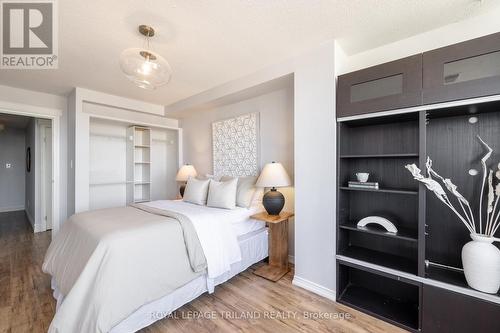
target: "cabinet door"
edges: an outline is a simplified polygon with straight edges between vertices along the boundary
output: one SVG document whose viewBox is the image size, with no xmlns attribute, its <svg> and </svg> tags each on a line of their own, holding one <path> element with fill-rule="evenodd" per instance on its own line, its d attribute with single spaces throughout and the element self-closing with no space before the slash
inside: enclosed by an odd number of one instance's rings
<svg viewBox="0 0 500 333">
<path fill-rule="evenodd" d="M 500 305 L 492 303 L 469 296 L 432 286 L 424 285 L 423 298 L 423 306 L 422 329 L 422 333 L 467 333 L 473 332 L 482 333 L 496 333 L 500 332 L 500 320 L 498 319 L 500 314 Z"/>
<path fill-rule="evenodd" d="M 422 88 L 422 55 L 421 54 L 376 66 L 339 76 L 338 80 L 337 101 L 337 116 L 342 117 L 415 106 L 422 104 L 421 92 Z"/>
<path fill-rule="evenodd" d="M 483 37 L 427 52 L 423 54 L 423 96 L 424 104 L 429 104 L 484 96 L 500 94 L 500 33 Z"/>
</svg>

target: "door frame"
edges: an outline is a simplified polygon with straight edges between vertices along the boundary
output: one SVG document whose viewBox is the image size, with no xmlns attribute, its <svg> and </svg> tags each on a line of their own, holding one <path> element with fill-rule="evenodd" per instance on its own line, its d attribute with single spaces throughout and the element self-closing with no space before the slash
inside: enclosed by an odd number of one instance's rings
<svg viewBox="0 0 500 333">
<path fill-rule="evenodd" d="M 52 209 L 53 215 L 52 238 L 56 234 L 60 226 L 60 145 L 60 133 L 61 117 L 64 111 L 54 108 L 48 108 L 25 104 L 0 101 L 0 113 L 32 117 L 51 120 L 52 124 L 52 180 Z"/>
<path fill-rule="evenodd" d="M 44 121 L 47 119 L 37 119 L 37 126 L 39 130 L 40 150 L 40 194 L 41 212 L 40 231 L 47 231 L 47 219 L 45 218 L 47 215 L 47 209 L 46 186 L 53 183 L 53 173 L 49 183 L 45 176 L 46 174 L 47 159 L 46 156 L 46 132 L 49 127 L 52 131 L 52 122 L 49 124 Z M 54 212 L 53 211 L 51 215 L 53 225 L 53 220 Z M 51 162 L 51 170 L 52 168 L 52 160 Z"/>
</svg>

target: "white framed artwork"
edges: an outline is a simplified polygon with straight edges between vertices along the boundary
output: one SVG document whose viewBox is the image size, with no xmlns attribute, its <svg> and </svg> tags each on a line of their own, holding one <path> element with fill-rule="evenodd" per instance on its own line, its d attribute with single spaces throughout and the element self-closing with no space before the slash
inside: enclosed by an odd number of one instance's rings
<svg viewBox="0 0 500 333">
<path fill-rule="evenodd" d="M 245 176 L 257 176 L 259 173 L 259 113 L 251 113 L 240 116 L 211 123 L 212 125 L 213 163 L 213 171 L 215 176 L 230 176 L 234 177 Z"/>
</svg>

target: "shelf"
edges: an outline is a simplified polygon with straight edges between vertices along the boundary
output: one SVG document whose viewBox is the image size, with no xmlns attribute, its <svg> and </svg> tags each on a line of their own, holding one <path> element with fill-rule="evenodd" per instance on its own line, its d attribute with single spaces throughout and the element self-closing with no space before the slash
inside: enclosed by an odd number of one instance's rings
<svg viewBox="0 0 500 333">
<path fill-rule="evenodd" d="M 149 185 L 152 183 L 148 181 L 149 182 L 141 181 L 137 181 L 133 183 L 136 185 Z"/>
<path fill-rule="evenodd" d="M 135 161 L 134 164 L 151 164 L 151 162 L 143 161 Z"/>
<path fill-rule="evenodd" d="M 150 145 L 141 145 L 137 144 L 133 146 L 136 148 L 150 148 Z"/>
<path fill-rule="evenodd" d="M 151 200 L 147 199 L 140 199 L 138 200 L 134 200 L 134 203 L 141 203 L 148 202 Z"/>
<path fill-rule="evenodd" d="M 398 233 L 392 233 L 388 232 L 383 229 L 370 226 L 358 228 L 356 222 L 350 222 L 343 224 L 339 225 L 339 228 L 351 231 L 365 233 L 391 238 L 398 239 L 406 241 L 414 242 L 418 242 L 417 236 L 417 232 L 410 229 L 398 227 Z"/>
<path fill-rule="evenodd" d="M 387 193 L 394 194 L 413 195 L 418 195 L 418 191 L 409 190 L 405 190 L 384 188 L 377 189 L 361 188 L 355 188 L 343 186 L 338 188 L 345 191 L 351 191 L 370 192 L 374 192 Z"/>
<path fill-rule="evenodd" d="M 349 284 L 339 298 L 339 302 L 357 309 L 363 312 L 380 317 L 400 326 L 401 325 L 410 330 L 414 330 L 418 329 L 419 313 L 418 304 L 410 302 L 405 302 L 376 292 L 367 288 L 353 284 Z"/>
<path fill-rule="evenodd" d="M 114 182 L 96 183 L 90 183 L 89 186 L 105 186 L 120 185 L 124 185 L 129 184 L 134 182 L 128 181 L 120 181 L 118 182 Z"/>
<path fill-rule="evenodd" d="M 342 159 L 346 159 L 365 158 L 406 158 L 417 157 L 420 155 L 417 153 L 400 153 L 396 154 L 351 154 L 353 155 L 344 154 L 338 156 Z"/>
<path fill-rule="evenodd" d="M 375 251 L 360 247 L 355 246 L 351 246 L 338 253 L 344 256 L 363 261 L 386 267 L 405 272 L 413 274 L 417 274 L 418 268 L 417 262 L 411 259 L 387 253 Z"/>
<path fill-rule="evenodd" d="M 433 266 L 429 266 L 426 270 L 426 277 L 430 279 L 442 282 L 471 290 L 476 290 L 469 287 L 466 281 L 463 271 L 459 271 Z M 486 295 L 499 296 L 500 298 L 500 291 L 495 294 L 488 294 Z"/>
</svg>

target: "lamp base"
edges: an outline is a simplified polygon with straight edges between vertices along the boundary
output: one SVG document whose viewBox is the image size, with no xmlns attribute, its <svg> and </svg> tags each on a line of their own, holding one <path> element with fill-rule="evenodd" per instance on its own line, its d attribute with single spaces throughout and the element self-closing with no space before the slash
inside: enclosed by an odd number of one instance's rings
<svg viewBox="0 0 500 333">
<path fill-rule="evenodd" d="M 185 196 L 184 195 L 185 190 L 186 186 L 186 183 L 185 183 L 181 185 L 179 190 L 180 192 L 181 197 Z"/>
<path fill-rule="evenodd" d="M 276 190 L 276 188 L 272 188 L 271 190 L 266 193 L 263 197 L 263 199 L 262 203 L 269 215 L 279 215 L 283 208 L 285 203 L 285 199 L 283 195 L 283 194 Z"/>
</svg>

